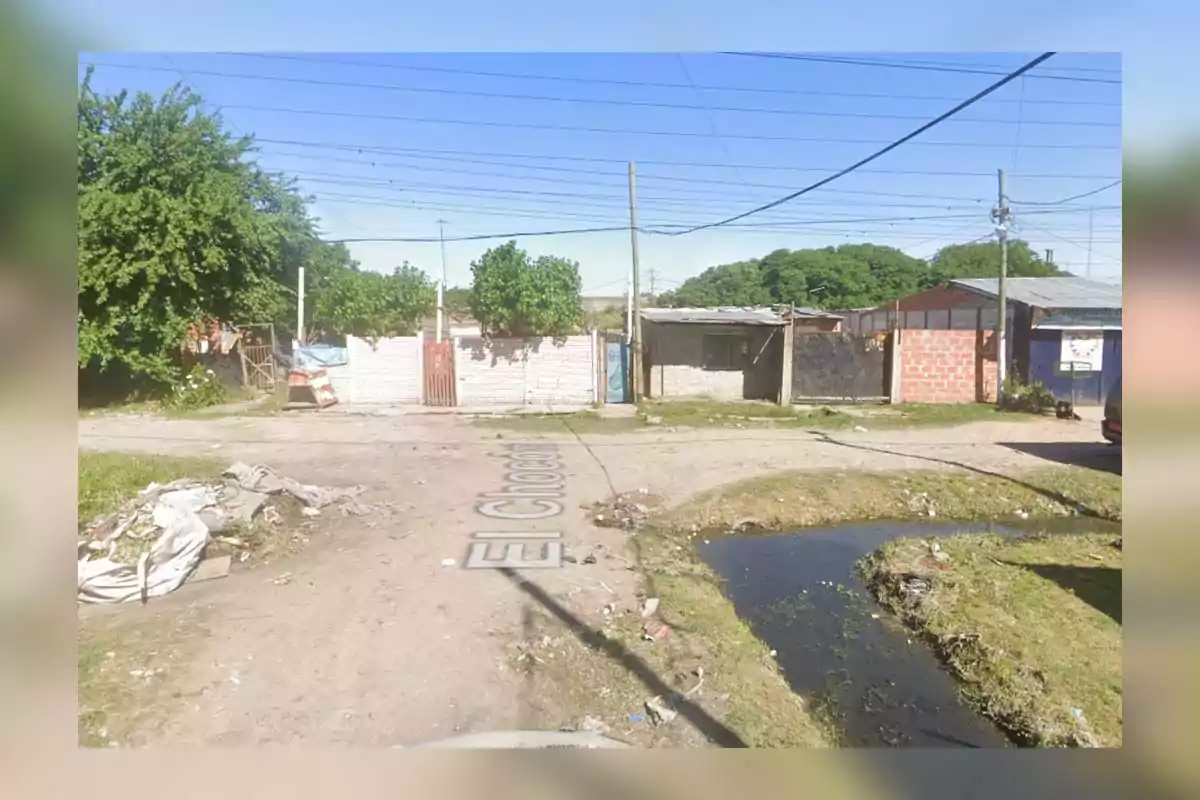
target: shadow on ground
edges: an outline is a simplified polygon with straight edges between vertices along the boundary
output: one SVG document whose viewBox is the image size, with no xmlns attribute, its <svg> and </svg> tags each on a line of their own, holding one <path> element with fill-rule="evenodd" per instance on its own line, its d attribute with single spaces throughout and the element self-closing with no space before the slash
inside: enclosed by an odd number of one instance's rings
<svg viewBox="0 0 1200 800">
<path fill-rule="evenodd" d="M 1014 562 L 1005 562 L 1012 566 L 1025 568 L 1046 579 L 1052 581 L 1120 624 L 1122 624 L 1122 569 L 1102 566 L 1074 566 L 1051 564 L 1033 564 Z"/>
<path fill-rule="evenodd" d="M 675 698 L 674 708 L 710 741 L 722 747 L 743 748 L 748 746 L 736 733 L 714 718 L 698 705 L 684 698 L 678 697 L 675 689 L 657 675 L 646 662 L 619 643 L 590 627 L 560 604 L 538 585 L 522 577 L 513 569 L 501 568 L 500 572 L 523 592 L 568 627 L 585 646 L 602 653 L 619 664 L 641 681 L 651 694 Z"/>
<path fill-rule="evenodd" d="M 1023 443 L 1003 442 L 1001 446 L 1042 459 L 1068 465 L 1084 467 L 1117 475 L 1122 475 L 1122 451 L 1121 447 L 1098 442 L 1033 442 Z"/>
<path fill-rule="evenodd" d="M 1105 518 L 1103 514 L 1059 492 L 1047 489 L 1017 478 L 998 472 L 977 467 L 955 460 L 915 454 L 861 444 L 857 444 L 836 439 L 821 431 L 811 430 L 808 432 L 825 443 L 844 447 L 888 455 L 898 456 L 951 466 L 978 474 L 1002 479 L 1035 492 L 1056 502 L 1077 507 L 1083 516 Z"/>
</svg>

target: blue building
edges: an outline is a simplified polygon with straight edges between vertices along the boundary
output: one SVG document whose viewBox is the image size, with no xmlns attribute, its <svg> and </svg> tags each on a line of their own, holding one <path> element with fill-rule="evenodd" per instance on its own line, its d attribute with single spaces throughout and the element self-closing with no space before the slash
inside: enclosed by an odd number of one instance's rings
<svg viewBox="0 0 1200 800">
<path fill-rule="evenodd" d="M 1072 400 L 1081 405 L 1100 405 L 1121 375 L 1122 365 L 1122 286 L 1072 276 L 1036 278 L 1010 278 L 1006 282 L 1009 319 L 1008 354 L 1012 372 L 1027 383 L 1042 382 L 1059 400 Z M 952 280 L 946 288 L 977 296 L 989 306 L 998 308 L 998 278 Z"/>
</svg>

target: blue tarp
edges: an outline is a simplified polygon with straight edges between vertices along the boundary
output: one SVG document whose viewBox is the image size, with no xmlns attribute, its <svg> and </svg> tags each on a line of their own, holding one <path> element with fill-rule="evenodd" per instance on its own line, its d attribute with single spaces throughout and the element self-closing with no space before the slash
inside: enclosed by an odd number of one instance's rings
<svg viewBox="0 0 1200 800">
<path fill-rule="evenodd" d="M 348 364 L 348 355 L 346 347 L 337 347 L 329 345 L 318 344 L 297 348 L 296 366 L 301 368 L 310 367 L 328 367 Z"/>
</svg>

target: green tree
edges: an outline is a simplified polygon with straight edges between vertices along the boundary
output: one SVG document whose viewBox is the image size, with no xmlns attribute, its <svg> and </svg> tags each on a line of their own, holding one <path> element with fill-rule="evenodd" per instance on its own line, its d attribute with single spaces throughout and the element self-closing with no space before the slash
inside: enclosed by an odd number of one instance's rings
<svg viewBox="0 0 1200 800">
<path fill-rule="evenodd" d="M 78 95 L 78 359 L 80 367 L 103 369 L 118 365 L 129 375 L 164 383 L 177 375 L 177 348 L 188 325 L 208 315 L 231 321 L 265 321 L 281 317 L 294 303 L 294 291 L 283 281 L 291 265 L 285 243 L 311 238 L 311 222 L 304 213 L 304 203 L 284 180 L 260 171 L 247 157 L 251 144 L 248 139 L 234 139 L 225 132 L 219 117 L 203 111 L 199 96 L 177 85 L 156 100 L 147 94 L 101 97 L 92 91 L 88 74 Z"/>
<path fill-rule="evenodd" d="M 332 271 L 324 280 L 319 291 L 314 293 L 312 324 L 315 328 L 372 340 L 393 336 L 414 335 L 422 320 L 435 310 L 436 292 L 434 284 L 422 271 L 406 263 L 396 268 L 391 275 L 350 268 Z"/>
<path fill-rule="evenodd" d="M 534 260 L 512 241 L 487 251 L 472 265 L 473 282 L 468 302 L 471 313 L 480 323 L 485 335 L 496 337 L 532 337 L 545 336 L 560 337 L 578 331 L 583 321 L 580 277 L 577 263 L 558 257 L 543 256 Z"/>
<path fill-rule="evenodd" d="M 932 285 L 952 279 L 987 277 L 998 277 L 1000 266 L 1000 245 L 995 241 L 952 245 L 943 248 L 929 260 Z M 1054 264 L 1043 259 L 1031 249 L 1027 242 L 1019 239 L 1010 239 L 1008 244 L 1007 275 L 1014 277 L 1049 277 L 1067 274 Z"/>
</svg>

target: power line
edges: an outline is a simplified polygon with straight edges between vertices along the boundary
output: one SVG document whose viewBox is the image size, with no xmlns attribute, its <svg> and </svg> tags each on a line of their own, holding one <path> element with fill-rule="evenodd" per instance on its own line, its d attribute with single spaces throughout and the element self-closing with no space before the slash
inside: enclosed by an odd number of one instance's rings
<svg viewBox="0 0 1200 800">
<path fill-rule="evenodd" d="M 861 160 L 828 177 L 795 192 L 751 210 L 720 221 L 695 227 L 677 235 L 690 233 L 703 229 L 718 227 L 783 204 L 832 182 L 897 148 L 995 91 L 1053 56 L 1052 50 L 1041 55 L 1015 71 L 908 134 Z"/>
<path fill-rule="evenodd" d="M 343 59 L 317 58 L 306 56 L 260 53 L 223 53 L 219 55 L 323 64 L 433 73 L 467 75 L 486 77 L 585 84 L 663 88 L 685 90 L 694 88 L 686 84 L 637 80 L 533 74 L 419 65 L 394 64 Z M 695 88 L 707 91 L 721 91 L 735 93 L 771 94 L 944 102 L 954 102 L 956 98 L 943 96 L 850 92 L 770 87 L 749 87 L 697 84 Z M 1026 101 L 1058 105 L 1086 105 L 1112 107 L 1122 107 L 1120 102 L 1093 101 L 1067 99 L 1061 100 Z M 1001 103 L 1014 102 L 1001 98 L 991 98 L 990 102 Z"/>
<path fill-rule="evenodd" d="M 493 92 L 470 90 L 333 80 L 287 76 L 276 76 L 193 69 L 189 74 L 232 79 L 269 81 L 311 85 L 418 93 L 455 95 L 515 100 L 659 108 L 682 110 L 709 111 L 837 118 L 919 120 L 924 117 L 902 114 L 862 113 L 770 108 L 751 108 L 731 106 L 708 106 L 693 104 L 602 98 L 585 98 Z M 1037 120 L 1026 120 L 1027 124 L 1068 127 L 1088 127 L 1111 128 L 1121 127 L 1119 122 Z M 107 62 L 92 62 L 94 66 L 118 69 L 179 73 L 176 69 L 147 65 L 118 64 Z M 1007 124 L 1009 119 L 961 118 L 957 122 L 996 124 Z"/>
<path fill-rule="evenodd" d="M 628 226 L 604 227 L 554 230 L 546 231 L 516 232 L 462 236 L 442 239 L 438 237 L 370 237 L 331 239 L 322 240 L 329 244 L 346 243 L 383 242 L 410 243 L 427 243 L 477 241 L 492 239 L 560 235 L 568 235 L 620 231 L 624 232 L 628 231 Z"/>
<path fill-rule="evenodd" d="M 357 144 L 264 138 L 256 138 L 257 142 L 305 147 L 398 155 L 409 155 L 415 158 L 507 166 L 501 163 L 466 159 L 460 156 L 477 156 L 487 158 L 510 158 L 595 163 L 627 164 L 627 159 L 586 156 L 474 151 L 443 149 L 386 147 Z M 638 159 L 638 163 L 658 166 L 768 170 L 775 171 L 825 172 L 837 167 L 808 167 L 774 164 L 749 164 Z M 994 177 L 992 172 L 926 170 L 860 169 L 860 173 L 965 177 Z M 1109 176 L 1050 173 L 1028 173 L 1013 176 L 1028 179 L 1087 180 L 1107 180 Z M 530 164 L 513 165 L 534 169 L 611 175 L 622 177 L 624 173 Z"/>
<path fill-rule="evenodd" d="M 946 65 L 936 65 L 907 62 L 872 60 L 796 54 L 733 52 L 726 52 L 722 54 L 735 56 L 802 61 L 837 64 L 929 71 L 936 72 L 993 75 L 1006 75 L 1005 71 L 1001 71 Z M 1030 78 L 1086 83 L 1121 85 L 1122 81 L 1118 79 L 1110 79 L 1042 74 L 1029 74 Z"/>
<path fill-rule="evenodd" d="M 1068 197 L 1059 200 L 1046 202 L 1022 201 L 1011 201 L 1021 205 L 1046 206 L 1060 205 L 1095 195 L 1121 184 L 1123 179 L 1118 179 L 1105 185 L 1093 190 Z"/>
<path fill-rule="evenodd" d="M 704 137 L 710 134 L 698 131 L 675 131 L 613 128 L 488 120 L 468 120 L 448 118 L 381 114 L 315 109 L 299 109 L 237 104 L 226 104 L 222 108 L 271 113 L 307 115 L 428 124 L 477 126 L 626 135 L 686 137 Z M 884 140 L 852 139 L 839 139 L 823 137 L 798 137 L 757 134 L 726 134 L 727 138 L 761 141 L 776 141 L 848 144 L 885 144 Z M 1120 145 L 1080 144 L 1074 143 L 1037 143 L 1024 145 L 1028 148 L 1084 150 L 1120 150 Z M 968 142 L 919 142 L 920 146 L 995 148 L 1009 148 L 1010 143 Z"/>
</svg>

